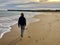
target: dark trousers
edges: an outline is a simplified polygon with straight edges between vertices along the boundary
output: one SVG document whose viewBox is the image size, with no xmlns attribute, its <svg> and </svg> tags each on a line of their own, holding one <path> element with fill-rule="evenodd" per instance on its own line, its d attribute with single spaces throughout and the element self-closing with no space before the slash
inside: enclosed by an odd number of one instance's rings
<svg viewBox="0 0 60 45">
<path fill-rule="evenodd" d="M 25 31 L 25 26 L 21 26 L 21 35 L 23 38 L 24 29 Z"/>
</svg>

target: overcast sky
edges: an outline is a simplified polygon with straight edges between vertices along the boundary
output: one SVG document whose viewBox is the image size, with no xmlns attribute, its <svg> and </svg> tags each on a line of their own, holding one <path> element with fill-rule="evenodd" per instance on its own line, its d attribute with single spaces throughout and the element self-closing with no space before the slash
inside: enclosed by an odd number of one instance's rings
<svg viewBox="0 0 60 45">
<path fill-rule="evenodd" d="M 28 8 L 32 7 L 33 7 L 33 8 L 37 6 L 38 7 L 42 7 L 46 6 L 49 7 L 49 5 L 48 5 L 41 4 L 43 5 L 39 4 L 34 3 L 33 5 L 29 4 L 31 5 L 27 5 L 23 4 L 25 5 L 20 5 L 21 3 L 32 2 L 37 2 L 40 3 L 41 2 L 52 1 L 50 2 L 54 1 L 52 2 L 56 1 L 56 0 L 0 0 L 0 9 L 4 9 L 15 8 L 15 9 L 19 8 L 22 9 L 20 8 L 25 8 L 30 7 Z M 58 3 L 55 7 L 55 3 L 54 6 L 55 8 L 56 6 L 59 7 L 60 5 Z M 60 0 L 57 0 L 58 1 L 60 1 Z M 51 5 L 50 4 L 50 6 L 51 6 Z M 52 4 L 52 6 L 53 6 L 53 5 Z"/>
</svg>

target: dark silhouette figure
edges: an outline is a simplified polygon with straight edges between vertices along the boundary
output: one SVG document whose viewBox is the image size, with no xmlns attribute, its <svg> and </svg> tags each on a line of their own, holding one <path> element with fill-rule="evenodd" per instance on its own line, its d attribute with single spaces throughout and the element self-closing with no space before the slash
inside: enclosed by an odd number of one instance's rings
<svg viewBox="0 0 60 45">
<path fill-rule="evenodd" d="M 23 37 L 23 35 L 25 28 L 26 24 L 26 20 L 23 13 L 21 13 L 21 17 L 20 15 L 18 22 L 18 27 L 22 26 L 21 27 L 21 37 Z"/>
</svg>

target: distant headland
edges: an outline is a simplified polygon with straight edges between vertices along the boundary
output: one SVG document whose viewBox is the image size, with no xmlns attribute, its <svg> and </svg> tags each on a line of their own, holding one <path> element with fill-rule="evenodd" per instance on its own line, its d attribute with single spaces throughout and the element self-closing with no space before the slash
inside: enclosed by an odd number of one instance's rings
<svg viewBox="0 0 60 45">
<path fill-rule="evenodd" d="M 60 10 L 13 10 L 9 9 L 6 11 L 19 11 L 30 12 L 60 12 Z"/>
</svg>

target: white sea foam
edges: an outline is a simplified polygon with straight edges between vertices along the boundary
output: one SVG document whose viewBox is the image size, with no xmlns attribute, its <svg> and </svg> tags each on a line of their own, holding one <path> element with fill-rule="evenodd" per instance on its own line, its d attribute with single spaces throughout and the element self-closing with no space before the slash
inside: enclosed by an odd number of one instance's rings
<svg viewBox="0 0 60 45">
<path fill-rule="evenodd" d="M 13 15 L 9 16 L 6 16 L 0 17 L 0 40 L 4 34 L 11 31 L 10 29 L 11 29 L 10 25 L 11 26 L 17 23 L 18 21 L 18 19 L 20 15 Z M 30 13 L 24 12 L 25 16 L 27 20 L 27 24 L 34 22 L 40 21 L 38 20 L 40 19 L 33 18 L 31 17 L 35 17 L 34 16 L 39 14 L 40 13 L 36 13 L 28 12 Z M 8 15 L 8 14 L 7 13 L 7 15 Z"/>
</svg>

